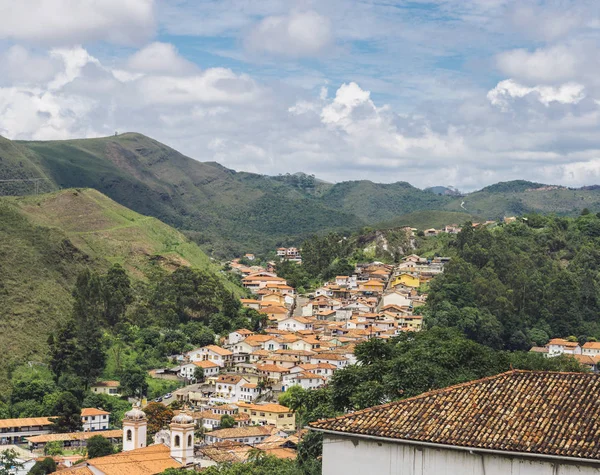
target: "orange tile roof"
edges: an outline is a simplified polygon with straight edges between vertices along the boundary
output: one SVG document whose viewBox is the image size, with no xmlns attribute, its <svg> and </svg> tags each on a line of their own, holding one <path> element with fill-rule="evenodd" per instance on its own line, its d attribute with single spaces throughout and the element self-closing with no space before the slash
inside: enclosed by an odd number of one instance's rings
<svg viewBox="0 0 600 475">
<path fill-rule="evenodd" d="M 270 435 L 273 426 L 269 427 L 265 426 L 244 426 L 244 427 L 222 429 L 216 430 L 206 434 L 220 439 L 241 438 L 250 437 L 265 435 Z"/>
<path fill-rule="evenodd" d="M 48 417 L 36 417 L 34 418 L 22 418 L 4 419 L 0 419 L 0 429 L 8 428 L 12 428 L 34 426 L 47 426 L 52 424 Z"/>
<path fill-rule="evenodd" d="M 81 411 L 81 416 L 91 416 L 104 415 L 108 415 L 111 413 L 106 411 L 95 408 L 82 408 Z"/>
<path fill-rule="evenodd" d="M 199 361 L 193 362 L 194 365 L 200 367 L 204 369 L 219 367 L 219 365 L 209 360 L 202 360 L 204 361 Z"/>
<path fill-rule="evenodd" d="M 88 460 L 87 464 L 107 475 L 152 475 L 160 473 L 169 468 L 180 468 L 182 465 L 171 457 L 169 447 L 162 444 L 158 444 L 142 448 Z"/>
<path fill-rule="evenodd" d="M 260 371 L 272 372 L 276 372 L 283 373 L 290 372 L 289 369 L 273 364 L 257 364 L 256 368 Z"/>
<path fill-rule="evenodd" d="M 93 387 L 116 387 L 120 386 L 120 382 L 118 381 L 99 381 L 91 385 Z"/>
<path fill-rule="evenodd" d="M 600 350 L 600 342 L 586 342 L 583 346 L 582 348 L 587 349 L 591 349 Z"/>
<path fill-rule="evenodd" d="M 377 436 L 408 441 L 420 441 L 445 445 L 600 460 L 600 446 L 597 442 L 600 432 L 600 405 L 597 400 L 600 389 L 600 376 L 595 374 L 521 371 L 511 371 L 502 374 L 425 393 L 415 397 L 370 408 L 333 419 L 323 420 L 310 424 L 312 428 L 342 433 Z"/>
<path fill-rule="evenodd" d="M 274 403 L 260 404 L 254 404 L 243 402 L 238 402 L 237 405 L 240 409 L 245 408 L 252 410 L 265 412 L 288 413 L 293 411 L 287 407 L 279 404 Z"/>
<path fill-rule="evenodd" d="M 575 348 L 579 345 L 578 342 L 571 342 L 564 339 L 559 338 L 555 338 L 550 340 L 546 346 L 553 345 L 559 345 L 571 348 Z"/>
<path fill-rule="evenodd" d="M 75 441 L 86 440 L 96 435 L 102 436 L 106 438 L 122 438 L 123 434 L 123 430 L 108 430 L 104 431 L 92 431 L 68 433 L 62 433 L 46 434 L 28 437 L 27 440 L 32 443 L 45 443 L 55 441 Z"/>
<path fill-rule="evenodd" d="M 230 351 L 216 345 L 209 345 L 205 347 L 202 348 L 209 350 L 222 356 L 230 356 L 234 354 Z"/>
</svg>

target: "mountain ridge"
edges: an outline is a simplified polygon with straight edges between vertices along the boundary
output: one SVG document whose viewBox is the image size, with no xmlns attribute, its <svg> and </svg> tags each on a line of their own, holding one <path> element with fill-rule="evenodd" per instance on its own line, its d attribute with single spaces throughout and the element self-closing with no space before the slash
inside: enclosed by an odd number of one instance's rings
<svg viewBox="0 0 600 475">
<path fill-rule="evenodd" d="M 332 231 L 348 234 L 365 226 L 376 226 L 380 223 L 411 221 L 419 212 L 417 223 L 426 225 L 429 212 L 432 222 L 438 223 L 444 212 L 466 213 L 485 219 L 500 219 L 508 215 L 519 215 L 536 212 L 575 216 L 584 208 L 600 212 L 600 188 L 591 186 L 579 189 L 552 186 L 521 180 L 500 183 L 458 196 L 439 194 L 417 188 L 405 181 L 384 184 L 363 180 L 328 183 L 304 173 L 271 176 L 232 170 L 215 162 L 202 162 L 186 156 L 174 149 L 142 134 L 128 132 L 124 134 L 99 138 L 52 141 L 20 141 L 0 140 L 0 179 L 40 177 L 40 190 L 80 187 L 94 188 L 134 211 L 154 217 L 182 231 L 211 255 L 221 258 L 252 252 L 266 253 L 276 247 L 297 244 L 310 235 Z M 23 194 L 34 190 L 32 183 L 26 182 L 18 187 L 0 182 L 0 194 Z"/>
</svg>

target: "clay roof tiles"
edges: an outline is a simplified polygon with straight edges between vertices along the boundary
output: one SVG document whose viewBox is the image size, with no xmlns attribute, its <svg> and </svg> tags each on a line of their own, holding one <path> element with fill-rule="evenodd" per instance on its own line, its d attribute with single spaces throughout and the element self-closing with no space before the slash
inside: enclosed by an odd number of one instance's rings
<svg viewBox="0 0 600 475">
<path fill-rule="evenodd" d="M 600 398 L 600 375 L 581 373 L 510 371 L 499 375 L 428 392 L 418 396 L 359 411 L 333 419 L 322 420 L 309 424 L 312 428 L 344 433 L 375 436 L 404 440 L 408 443 L 412 440 L 446 445 L 589 459 L 600 459 Z"/>
</svg>

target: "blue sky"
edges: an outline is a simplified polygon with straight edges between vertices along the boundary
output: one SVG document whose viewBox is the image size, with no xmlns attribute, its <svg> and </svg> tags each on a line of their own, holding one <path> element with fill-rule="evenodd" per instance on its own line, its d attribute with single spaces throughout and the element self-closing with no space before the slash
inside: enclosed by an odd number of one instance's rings
<svg viewBox="0 0 600 475">
<path fill-rule="evenodd" d="M 441 0 L 426 1 L 316 0 L 70 0 L 0 0 L 0 135 L 18 139 L 59 139 L 108 135 L 117 131 L 136 131 L 149 135 L 201 161 L 215 160 L 234 169 L 273 174 L 300 171 L 313 173 L 327 180 L 366 179 L 385 182 L 408 181 L 418 186 L 453 185 L 469 191 L 497 181 L 520 178 L 576 186 L 600 182 L 600 59 L 597 52 L 600 35 L 600 2 L 589 0 Z"/>
</svg>

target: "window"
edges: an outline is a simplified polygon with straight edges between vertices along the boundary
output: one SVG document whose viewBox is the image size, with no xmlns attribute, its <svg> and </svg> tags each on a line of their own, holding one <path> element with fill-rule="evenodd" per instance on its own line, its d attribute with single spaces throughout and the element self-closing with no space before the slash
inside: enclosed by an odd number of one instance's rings
<svg viewBox="0 0 600 475">
<path fill-rule="evenodd" d="M 127 441 L 131 441 L 132 439 L 132 432 L 129 428 L 129 430 L 127 430 L 126 439 Z"/>
<path fill-rule="evenodd" d="M 192 446 L 193 444 L 192 436 L 190 434 L 188 437 L 188 447 Z"/>
<path fill-rule="evenodd" d="M 180 447 L 181 443 L 179 434 L 178 436 L 177 434 L 174 439 L 174 446 L 176 447 Z"/>
<path fill-rule="evenodd" d="M 284 418 L 284 416 L 285 415 L 282 414 L 278 415 L 278 418 Z"/>
</svg>

